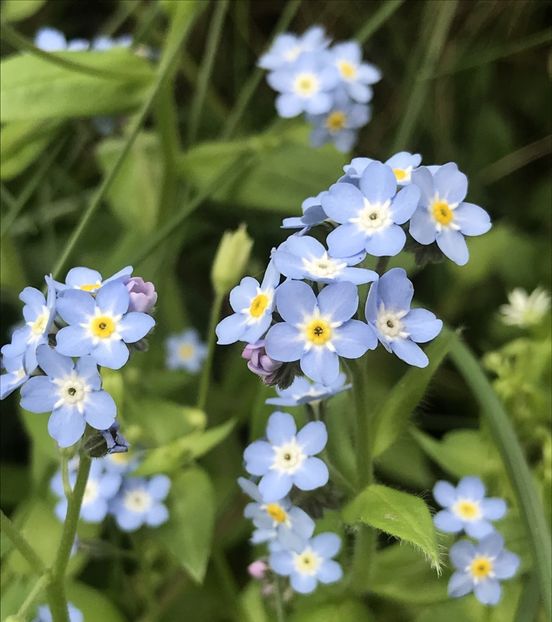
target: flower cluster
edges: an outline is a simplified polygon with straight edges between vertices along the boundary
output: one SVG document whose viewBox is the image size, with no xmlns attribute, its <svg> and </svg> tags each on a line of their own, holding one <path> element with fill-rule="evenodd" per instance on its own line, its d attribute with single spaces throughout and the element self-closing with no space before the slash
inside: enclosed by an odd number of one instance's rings
<svg viewBox="0 0 552 622">
<path fill-rule="evenodd" d="M 267 440 L 254 441 L 244 452 L 245 468 L 256 480 L 242 478 L 238 480 L 242 489 L 253 501 L 246 506 L 244 515 L 252 521 L 255 528 L 251 541 L 255 544 L 267 543 L 269 550 L 268 565 L 275 574 L 289 577 L 291 586 L 298 593 L 312 593 L 319 582 L 327 584 L 338 581 L 342 576 L 341 566 L 333 559 L 342 545 L 338 535 L 328 532 L 313 536 L 316 525 L 309 515 L 292 501 L 293 487 L 303 491 L 311 491 L 325 485 L 329 478 L 327 466 L 317 455 L 324 449 L 327 441 L 326 425 L 320 421 L 307 423 L 298 433 L 294 419 L 289 413 L 275 412 L 269 418 L 266 431 Z M 250 571 L 263 575 L 261 563 Z"/>
<path fill-rule="evenodd" d="M 277 92 L 276 107 L 279 115 L 284 118 L 295 117 L 303 113 L 313 128 L 311 135 L 311 144 L 316 147 L 331 142 L 341 151 L 350 152 L 356 141 L 358 130 L 369 122 L 372 113 L 368 104 L 373 95 L 371 85 L 381 80 L 381 73 L 374 65 L 363 62 L 361 46 L 355 40 L 331 45 L 323 28 L 316 26 L 310 28 L 301 36 L 285 33 L 278 36 L 267 53 L 259 59 L 259 66 L 269 71 L 267 78 L 268 84 Z"/>
<path fill-rule="evenodd" d="M 193 329 L 187 329 L 180 333 L 169 336 L 166 342 L 166 364 L 168 369 L 175 370 L 183 369 L 191 373 L 195 373 L 199 372 L 207 353 L 206 345 L 201 341 L 198 332 Z"/>
<path fill-rule="evenodd" d="M 19 296 L 25 304 L 23 308 L 24 325 L 13 332 L 11 343 L 2 347 L 2 364 L 6 371 L 0 378 L 0 398 L 4 398 L 21 386 L 21 407 L 35 413 L 51 412 L 47 430 L 62 448 L 72 446 L 83 437 L 87 425 L 97 430 L 108 430 L 115 421 L 117 410 L 114 400 L 102 387 L 102 380 L 98 366 L 119 370 L 128 361 L 131 347 L 145 337 L 156 323 L 150 313 L 157 299 L 153 285 L 131 275 L 133 267 L 127 267 L 104 281 L 97 271 L 79 267 L 70 270 L 63 284 L 46 275 L 47 292 L 46 296 L 37 289 L 26 286 Z"/>
<path fill-rule="evenodd" d="M 109 515 L 113 516 L 116 523 L 121 530 L 128 532 L 134 531 L 144 525 L 155 528 L 168 520 L 168 510 L 163 502 L 169 493 L 171 482 L 166 475 L 156 475 L 149 478 L 136 477 L 131 474 L 139 465 L 138 457 L 128 453 L 112 452 L 102 458 L 93 460 L 83 497 L 80 518 L 86 523 L 100 523 Z M 67 502 L 61 469 L 52 478 L 50 485 L 51 490 L 59 498 L 54 511 L 61 522 L 66 519 Z M 68 472 L 68 483 L 71 488 L 75 485 L 78 458 L 70 462 Z"/>
<path fill-rule="evenodd" d="M 433 490 L 433 494 L 436 500 L 444 509 L 437 513 L 434 518 L 435 526 L 442 531 L 455 534 L 463 531 L 469 536 L 475 539 L 475 543 L 465 539 L 457 542 L 450 549 L 449 556 L 455 570 L 449 581 L 448 590 L 450 597 L 461 597 L 473 591 L 477 599 L 482 603 L 488 605 L 497 605 L 501 596 L 501 580 L 512 578 L 518 569 L 520 560 L 517 555 L 505 549 L 503 537 L 494 529 L 492 522 L 501 519 L 506 513 L 506 504 L 502 498 L 485 498 L 485 487 L 480 478 L 469 476 L 461 479 L 457 487 L 445 481 L 438 481 Z"/>
<path fill-rule="evenodd" d="M 41 29 L 36 33 L 35 40 L 35 45 L 44 51 L 51 52 L 66 51 L 79 51 L 92 50 L 103 51 L 111 49 L 115 47 L 130 48 L 132 44 L 132 37 L 129 35 L 125 35 L 115 38 L 104 36 L 99 36 L 90 41 L 81 38 L 68 40 L 62 32 L 53 28 L 46 27 Z"/>
</svg>

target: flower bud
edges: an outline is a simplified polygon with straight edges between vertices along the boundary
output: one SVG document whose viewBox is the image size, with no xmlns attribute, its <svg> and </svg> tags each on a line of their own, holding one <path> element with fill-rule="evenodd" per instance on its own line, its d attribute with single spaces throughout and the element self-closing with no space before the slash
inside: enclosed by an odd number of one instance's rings
<svg viewBox="0 0 552 622">
<path fill-rule="evenodd" d="M 225 232 L 219 244 L 211 272 L 211 280 L 216 292 L 221 295 L 226 294 L 240 278 L 243 274 L 250 255 L 253 242 L 246 232 L 245 225 L 241 225 L 235 232 Z"/>
<path fill-rule="evenodd" d="M 252 578 L 259 580 L 263 579 L 268 569 L 268 565 L 263 560 L 257 560 L 249 564 L 247 568 L 248 572 Z"/>
<path fill-rule="evenodd" d="M 268 356 L 265 350 L 265 340 L 260 340 L 253 344 L 248 344 L 244 349 L 241 356 L 248 361 L 247 365 L 250 370 L 261 378 L 265 384 L 270 386 L 274 384 L 276 373 L 283 363 L 272 359 Z"/>
<path fill-rule="evenodd" d="M 146 282 L 140 277 L 132 277 L 125 283 L 130 296 L 130 302 L 128 311 L 131 311 L 149 313 L 153 308 L 157 301 L 157 293 L 152 282 Z"/>
</svg>

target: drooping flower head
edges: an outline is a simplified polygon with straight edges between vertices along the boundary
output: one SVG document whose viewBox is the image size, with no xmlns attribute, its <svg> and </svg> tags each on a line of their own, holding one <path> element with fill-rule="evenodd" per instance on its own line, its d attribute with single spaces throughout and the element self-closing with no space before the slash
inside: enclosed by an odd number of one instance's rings
<svg viewBox="0 0 552 622">
<path fill-rule="evenodd" d="M 26 371 L 23 362 L 23 354 L 12 358 L 4 356 L 2 358 L 2 367 L 5 369 L 6 373 L 0 375 L 0 399 L 4 399 L 28 380 L 29 376 Z"/>
<path fill-rule="evenodd" d="M 169 336 L 166 341 L 166 349 L 167 353 L 166 364 L 169 369 L 183 369 L 192 373 L 196 373 L 200 370 L 207 353 L 206 345 L 202 342 L 197 331 L 193 329 L 188 329 L 180 333 Z"/>
<path fill-rule="evenodd" d="M 249 445 L 244 452 L 245 468 L 250 474 L 261 477 L 258 487 L 263 502 L 268 503 L 279 501 L 289 493 L 293 485 L 302 490 L 313 490 L 326 484 L 329 476 L 327 467 L 321 459 L 313 457 L 324 449 L 327 441 L 327 433 L 325 424 L 321 422 L 311 422 L 304 426 L 298 433 L 294 419 L 289 413 L 275 412 L 269 418 L 266 432 L 267 440 L 256 441 Z"/>
<path fill-rule="evenodd" d="M 341 85 L 346 92 L 354 101 L 365 104 L 371 100 L 373 95 L 370 85 L 375 83 L 381 80 L 381 72 L 373 65 L 368 63 L 362 62 L 362 51 L 360 46 L 355 40 L 334 45 L 331 50 L 334 64 L 338 71 Z"/>
<path fill-rule="evenodd" d="M 324 49 L 328 46 L 329 41 L 323 28 L 319 26 L 313 26 L 306 31 L 303 35 L 295 35 L 291 33 L 284 33 L 277 36 L 268 52 L 262 55 L 258 62 L 258 66 L 267 70 L 276 70 L 289 65 L 296 61 L 300 55 L 306 52 L 313 52 Z"/>
<path fill-rule="evenodd" d="M 166 475 L 158 475 L 149 479 L 141 478 L 126 478 L 117 496 L 112 502 L 111 511 L 120 529 L 130 532 L 136 530 L 143 525 L 156 527 L 166 522 L 169 515 L 167 507 L 162 503 L 169 493 L 171 482 Z"/>
<path fill-rule="evenodd" d="M 456 598 L 461 597 L 473 591 L 477 599 L 485 605 L 495 605 L 500 601 L 501 593 L 501 586 L 500 581 L 512 578 L 518 569 L 520 561 L 518 556 L 504 548 L 504 541 L 501 535 L 495 532 L 487 536 L 475 544 L 466 540 L 455 543 L 450 549 L 449 556 L 456 570 L 450 579 L 448 586 L 448 595 Z"/>
<path fill-rule="evenodd" d="M 506 513 L 506 502 L 500 498 L 485 498 L 485 487 L 482 481 L 476 477 L 468 476 L 461 479 L 456 488 L 447 481 L 438 481 L 433 490 L 433 494 L 437 502 L 445 509 L 437 513 L 434 517 L 435 526 L 442 531 L 449 533 L 458 533 L 464 530 L 467 535 L 479 539 L 485 537 L 494 531 L 492 521 L 501 519 Z"/>
<path fill-rule="evenodd" d="M 340 373 L 336 381 L 328 386 L 318 383 L 313 383 L 303 376 L 297 377 L 289 387 L 285 389 L 276 388 L 279 397 L 267 399 L 265 403 L 280 406 L 291 407 L 320 402 L 320 401 L 328 399 L 334 395 L 351 388 L 352 384 L 346 384 L 346 374 Z"/>
<path fill-rule="evenodd" d="M 427 342 L 435 338 L 440 332 L 442 328 L 442 322 L 430 311 L 423 309 L 411 309 L 411 303 L 414 291 L 411 281 L 407 278 L 406 273 L 402 268 L 392 268 L 371 285 L 365 308 L 367 322 L 375 331 L 379 340 L 388 351 L 393 353 L 408 364 L 419 367 L 424 367 L 428 365 L 429 361 L 425 353 L 417 344 Z"/>
</svg>

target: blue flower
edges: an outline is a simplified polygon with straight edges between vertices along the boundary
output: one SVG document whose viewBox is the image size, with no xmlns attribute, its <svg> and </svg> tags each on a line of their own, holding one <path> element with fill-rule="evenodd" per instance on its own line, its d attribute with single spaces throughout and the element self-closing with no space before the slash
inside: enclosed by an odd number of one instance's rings
<svg viewBox="0 0 552 622">
<path fill-rule="evenodd" d="M 125 283 L 130 279 L 133 270 L 133 266 L 127 266 L 107 279 L 103 280 L 101 275 L 98 271 L 83 267 L 72 268 L 66 275 L 65 283 L 54 281 L 57 290 L 60 291 L 75 289 L 85 291 L 93 294 L 99 290 L 104 285 L 111 282 L 118 282 Z"/>
<path fill-rule="evenodd" d="M 335 183 L 322 199 L 322 206 L 327 215 L 341 225 L 328 235 L 327 242 L 331 255 L 338 257 L 347 257 L 365 250 L 371 255 L 380 256 L 394 256 L 402 250 L 406 241 L 406 236 L 401 226 L 414 214 L 420 195 L 419 189 L 412 185 L 402 188 L 397 194 L 397 182 L 392 170 L 389 166 L 373 161 L 366 167 L 359 181 L 359 188 L 349 183 Z"/>
<path fill-rule="evenodd" d="M 385 163 L 387 166 L 391 167 L 395 176 L 397 183 L 402 186 L 410 183 L 413 170 L 420 166 L 422 159 L 420 154 L 414 154 L 402 151 L 395 154 L 388 159 Z M 344 166 L 343 169 L 346 174 L 340 181 L 352 183 L 358 187 L 360 178 L 367 166 L 376 160 L 364 157 L 353 158 L 350 164 Z"/>
<path fill-rule="evenodd" d="M 300 361 L 301 370 L 313 380 L 328 385 L 334 382 L 339 374 L 339 356 L 346 358 L 359 358 L 369 349 L 374 349 L 377 344 L 376 336 L 372 328 L 360 321 L 349 319 L 357 312 L 358 302 L 358 294 L 356 286 L 349 282 L 336 283 L 324 287 L 317 298 L 311 288 L 306 283 L 298 281 L 288 281 L 281 285 L 276 296 L 277 309 L 284 322 L 278 323 L 271 327 L 266 337 L 265 351 L 271 358 L 284 362 Z"/>
<path fill-rule="evenodd" d="M 329 41 L 323 28 L 319 26 L 313 26 L 307 30 L 304 34 L 299 36 L 289 33 L 284 33 L 277 36 L 269 50 L 259 58 L 258 66 L 264 69 L 271 70 L 275 70 L 295 62 L 302 53 L 307 52 L 322 50 L 328 46 Z"/>
<path fill-rule="evenodd" d="M 128 35 L 123 35 L 116 38 L 105 36 L 100 36 L 95 38 L 92 42 L 92 49 L 99 51 L 107 51 L 116 47 L 128 48 L 131 47 L 133 40 L 132 36 Z"/>
<path fill-rule="evenodd" d="M 451 577 L 448 586 L 448 595 L 457 598 L 465 595 L 473 591 L 476 597 L 484 605 L 495 605 L 499 602 L 501 595 L 501 588 L 500 581 L 514 577 L 519 566 L 520 560 L 518 556 L 504 548 L 504 541 L 501 535 L 495 532 L 487 536 L 476 544 L 465 540 L 456 543 L 450 548 L 449 556 L 456 570 Z"/>
<path fill-rule="evenodd" d="M 232 289 L 230 293 L 230 304 L 235 313 L 221 321 L 216 328 L 216 332 L 218 339 L 218 344 L 227 345 L 239 340 L 249 343 L 254 343 L 264 335 L 271 323 L 275 290 L 281 277 L 273 263 L 270 260 L 261 284 L 255 279 L 249 276 L 242 279 L 239 285 Z"/>
<path fill-rule="evenodd" d="M 329 584 L 339 581 L 343 575 L 342 567 L 332 559 L 338 552 L 341 546 L 341 539 L 335 533 L 327 532 L 318 535 L 312 538 L 301 551 L 284 551 L 274 552 L 270 555 L 269 564 L 272 570 L 277 574 L 290 577 L 291 587 L 297 592 L 306 594 L 314 591 L 318 583 Z"/>
<path fill-rule="evenodd" d="M 339 73 L 341 84 L 351 98 L 357 102 L 366 103 L 371 100 L 373 93 L 369 85 L 376 83 L 381 79 L 381 73 L 378 68 L 371 64 L 362 62 L 362 51 L 360 45 L 354 41 L 337 44 L 331 48 L 334 63 Z"/>
<path fill-rule="evenodd" d="M 53 618 L 50 610 L 48 605 L 43 605 L 38 608 L 37 613 L 37 617 L 34 618 L 33 622 L 53 622 Z M 84 622 L 84 617 L 81 611 L 75 607 L 72 603 L 68 602 L 68 610 L 69 622 Z"/>
<path fill-rule="evenodd" d="M 47 425 L 49 433 L 58 443 L 60 447 L 68 447 L 74 444 L 83 436 L 87 424 L 98 430 L 105 430 L 113 424 L 116 416 L 116 406 L 112 397 L 105 391 L 101 390 L 101 378 L 94 360 L 90 356 L 81 357 L 75 365 L 72 359 L 61 355 L 46 345 L 41 345 L 37 351 L 38 363 L 47 376 L 33 376 L 21 389 L 21 406 L 28 411 L 37 413 L 52 412 Z"/>
<path fill-rule="evenodd" d="M 271 545 L 275 543 L 279 547 L 290 550 L 302 550 L 314 531 L 315 523 L 301 508 L 294 506 L 287 497 L 276 502 L 265 503 L 257 486 L 252 481 L 239 477 L 238 482 L 243 491 L 255 501 L 247 505 L 244 511 L 244 516 L 252 520 L 256 528 L 252 536 L 252 544 L 267 542 Z"/>
<path fill-rule="evenodd" d="M 23 364 L 23 354 L 12 358 L 6 357 L 2 357 L 2 367 L 5 369 L 7 373 L 0 375 L 0 399 L 4 399 L 28 380 L 29 376 L 26 371 Z"/>
<path fill-rule="evenodd" d="M 333 101 L 332 92 L 339 80 L 337 69 L 328 63 L 327 51 L 302 54 L 291 66 L 279 69 L 268 75 L 267 79 L 270 86 L 280 94 L 276 100 L 276 107 L 279 115 L 284 118 L 289 118 L 297 116 L 303 112 L 316 115 L 326 113 L 331 109 Z"/>
<path fill-rule="evenodd" d="M 386 350 L 393 353 L 408 364 L 419 367 L 426 367 L 429 361 L 426 355 L 416 343 L 425 343 L 435 338 L 440 332 L 442 328 L 442 322 L 431 312 L 424 309 L 410 309 L 414 290 L 411 282 L 402 268 L 393 268 L 387 272 L 377 281 L 371 285 L 365 308 L 367 322 L 374 328 L 380 341 Z"/>
<path fill-rule="evenodd" d="M 435 242 L 444 255 L 459 265 L 465 265 L 470 257 L 464 236 L 477 236 L 486 233 L 492 226 L 488 213 L 480 207 L 471 203 L 464 202 L 467 192 L 468 183 L 467 178 L 453 162 L 438 167 L 434 174 L 425 167 L 421 167 L 412 174 L 412 183 L 420 188 L 421 194 L 419 204 L 410 221 L 409 232 L 418 243 L 425 245 Z"/>
<path fill-rule="evenodd" d="M 101 459 L 106 471 L 125 475 L 136 469 L 139 463 L 139 459 L 137 455 L 129 452 L 116 452 L 112 453 L 109 453 Z"/>
<path fill-rule="evenodd" d="M 85 291 L 77 290 L 68 290 L 58 299 L 58 313 L 69 326 L 61 329 L 57 335 L 57 351 L 68 356 L 82 356 L 91 355 L 98 364 L 113 369 L 120 369 L 129 359 L 129 350 L 126 344 L 139 341 L 151 330 L 155 323 L 154 319 L 149 315 L 141 312 L 127 312 L 130 300 L 129 292 L 121 282 L 110 282 L 99 289 L 95 297 Z"/>
<path fill-rule="evenodd" d="M 344 91 L 340 90 L 335 94 L 333 107 L 327 113 L 319 115 L 308 115 L 308 119 L 314 127 L 311 136 L 311 144 L 315 147 L 319 147 L 331 141 L 340 152 L 349 152 L 357 141 L 358 129 L 367 124 L 371 117 L 370 107 L 366 105 L 352 102 Z"/>
<path fill-rule="evenodd" d="M 56 29 L 46 27 L 39 30 L 35 37 L 35 46 L 44 51 L 53 52 L 68 50 L 69 51 L 79 51 L 88 49 L 89 45 L 88 41 L 81 39 L 72 40 L 68 42 L 64 34 Z"/>
<path fill-rule="evenodd" d="M 346 281 L 356 284 L 363 284 L 373 281 L 378 278 L 377 273 L 368 269 L 349 267 L 361 262 L 365 256 L 364 252 L 353 257 L 344 259 L 336 259 L 330 256 L 322 244 L 313 237 L 293 235 L 280 245 L 273 255 L 273 260 L 280 273 L 289 278 L 310 280 L 321 283 L 328 283 Z"/>
<path fill-rule="evenodd" d="M 287 229 L 301 229 L 301 231 L 297 234 L 302 235 L 308 231 L 313 227 L 327 220 L 327 216 L 324 211 L 321 204 L 321 198 L 325 191 L 320 193 L 315 197 L 310 197 L 303 201 L 302 206 L 303 215 L 299 217 L 291 217 L 283 219 L 282 224 L 282 228 Z"/>
<path fill-rule="evenodd" d="M 100 523 L 108 513 L 110 500 L 114 498 L 121 486 L 122 477 L 118 474 L 105 471 L 102 460 L 94 459 L 92 463 L 81 506 L 80 517 L 83 521 L 91 523 Z M 51 481 L 51 490 L 60 498 L 54 511 L 59 519 L 64 522 L 67 510 L 67 500 L 64 493 L 62 474 L 58 471 Z M 72 489 L 76 483 L 76 464 L 72 464 L 69 473 L 69 482 Z"/>
<path fill-rule="evenodd" d="M 207 349 L 204 343 L 202 343 L 196 330 L 190 329 L 178 334 L 170 335 L 166 341 L 167 358 L 166 362 L 168 369 L 184 369 L 190 372 L 196 373 L 200 370 L 207 353 Z"/>
<path fill-rule="evenodd" d="M 461 479 L 456 488 L 447 481 L 438 481 L 433 490 L 433 494 L 437 502 L 446 509 L 439 512 L 434 516 L 434 523 L 439 530 L 449 533 L 458 533 L 464 530 L 468 536 L 480 539 L 493 532 L 494 528 L 491 522 L 502 518 L 506 512 L 506 502 L 500 498 L 485 498 L 485 486 L 479 478 L 469 476 Z"/>
<path fill-rule="evenodd" d="M 270 398 L 266 400 L 266 404 L 289 407 L 299 406 L 304 404 L 315 403 L 325 400 L 341 392 L 351 388 L 352 384 L 345 384 L 346 380 L 345 374 L 340 373 L 336 381 L 328 386 L 318 383 L 312 383 L 306 377 L 300 376 L 296 377 L 290 386 L 286 389 L 276 389 L 279 397 L 275 398 Z"/>
<path fill-rule="evenodd" d="M 282 500 L 289 492 L 293 485 L 302 490 L 313 490 L 326 484 L 329 476 L 327 467 L 323 461 L 313 456 L 321 452 L 325 447 L 327 440 L 327 433 L 325 424 L 321 422 L 310 422 L 297 433 L 295 420 L 289 413 L 275 412 L 269 418 L 266 431 L 268 441 L 256 441 L 249 445 L 244 451 L 245 467 L 250 474 L 261 477 L 259 484 L 259 492 L 265 504 Z"/>
<path fill-rule="evenodd" d="M 23 308 L 23 314 L 25 321 L 25 325 L 15 330 L 10 344 L 3 346 L 1 352 L 7 358 L 15 358 L 23 355 L 23 365 L 29 375 L 37 368 L 36 349 L 42 344 L 47 343 L 49 333 L 55 317 L 56 297 L 53 282 L 50 278 L 46 276 L 47 288 L 47 299 L 38 289 L 27 287 L 21 292 L 19 297 L 25 304 Z"/>
<path fill-rule="evenodd" d="M 124 531 L 134 531 L 143 525 L 147 525 L 151 527 L 156 527 L 166 522 L 169 515 L 167 508 L 162 502 L 168 495 L 171 484 L 170 479 L 164 475 L 158 475 L 149 479 L 141 478 L 131 478 L 125 479 L 119 493 L 112 504 L 111 511 L 114 516 L 118 526 Z"/>
</svg>

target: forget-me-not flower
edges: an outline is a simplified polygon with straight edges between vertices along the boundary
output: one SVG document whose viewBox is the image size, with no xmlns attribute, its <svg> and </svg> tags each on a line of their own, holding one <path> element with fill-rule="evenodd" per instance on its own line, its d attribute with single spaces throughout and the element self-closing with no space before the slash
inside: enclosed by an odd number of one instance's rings
<svg viewBox="0 0 552 622">
<path fill-rule="evenodd" d="M 125 283 L 130 279 L 133 270 L 133 266 L 127 266 L 104 281 L 100 272 L 84 267 L 77 267 L 70 269 L 66 276 L 65 283 L 54 281 L 56 290 L 61 291 L 74 289 L 81 290 L 94 294 L 104 285 L 111 282 L 118 282 Z"/>
<path fill-rule="evenodd" d="M 303 376 L 297 376 L 289 387 L 285 389 L 275 388 L 279 397 L 273 398 L 266 399 L 266 404 L 288 407 L 293 407 L 322 401 L 351 388 L 352 384 L 346 384 L 346 374 L 340 373 L 336 381 L 330 385 L 327 386 L 320 383 L 313 383 Z"/>
<path fill-rule="evenodd" d="M 280 275 L 272 261 L 270 261 L 261 284 L 254 278 L 248 276 L 243 278 L 238 286 L 234 287 L 230 293 L 230 304 L 235 313 L 221 321 L 216 328 L 216 332 L 218 339 L 218 344 L 227 345 L 239 340 L 250 343 L 254 343 L 264 335 L 271 323 L 275 291 L 280 279 Z"/>
<path fill-rule="evenodd" d="M 193 329 L 188 329 L 180 333 L 169 336 L 166 341 L 166 347 L 167 353 L 166 364 L 169 369 L 184 369 L 190 372 L 195 373 L 199 371 L 207 354 L 207 349 L 205 344 L 200 340 L 198 332 Z"/>
<path fill-rule="evenodd" d="M 301 551 L 279 551 L 271 553 L 269 560 L 270 567 L 277 574 L 290 577 L 291 587 L 297 592 L 306 594 L 314 591 L 318 583 L 329 584 L 339 581 L 343 575 L 342 567 L 332 559 L 338 552 L 341 546 L 341 540 L 337 534 L 326 532 L 313 537 Z"/>
<path fill-rule="evenodd" d="M 279 93 L 275 103 L 279 115 L 284 118 L 289 118 L 297 116 L 303 112 L 315 115 L 326 113 L 331 109 L 333 101 L 333 91 L 339 80 L 338 73 L 334 66 L 327 62 L 327 52 L 323 51 L 302 54 L 292 65 L 281 68 L 267 75 L 268 84 Z"/>
<path fill-rule="evenodd" d="M 34 618 L 33 622 L 53 622 L 53 618 L 50 609 L 48 605 L 43 605 L 38 608 L 37 613 L 37 617 Z M 69 622 L 85 622 L 84 617 L 81 611 L 75 607 L 72 603 L 68 602 L 67 604 L 68 612 Z"/>
<path fill-rule="evenodd" d="M 265 542 L 272 543 L 276 542 L 280 547 L 290 550 L 301 550 L 314 531 L 315 523 L 301 508 L 292 505 L 288 497 L 275 502 L 265 503 L 257 486 L 250 480 L 239 477 L 238 482 L 243 491 L 252 498 L 253 502 L 248 504 L 244 511 L 244 516 L 252 520 L 256 528 L 251 539 L 252 543 L 257 544 Z"/>
<path fill-rule="evenodd" d="M 395 154 L 383 163 L 391 168 L 399 185 L 408 185 L 411 181 L 412 172 L 420 166 L 422 159 L 421 155 L 403 151 Z M 340 181 L 351 183 L 358 186 L 359 180 L 367 166 L 376 160 L 365 157 L 353 158 L 351 162 L 342 168 L 346 174 Z"/>
<path fill-rule="evenodd" d="M 495 531 L 491 521 L 499 520 L 506 514 L 506 502 L 500 498 L 485 498 L 485 485 L 478 477 L 468 476 L 461 479 L 457 487 L 445 481 L 438 481 L 433 490 L 433 494 L 436 500 L 444 509 L 436 514 L 433 519 L 435 525 L 439 530 L 449 533 L 458 533 L 464 530 L 467 535 L 480 539 Z"/>
<path fill-rule="evenodd" d="M 56 350 L 67 356 L 80 356 L 91 355 L 98 364 L 113 369 L 120 369 L 129 359 L 129 350 L 126 344 L 139 341 L 151 330 L 155 323 L 154 319 L 149 315 L 141 312 L 127 312 L 130 300 L 129 292 L 122 282 L 111 282 L 102 286 L 94 297 L 90 293 L 80 290 L 68 290 L 58 299 L 58 314 L 70 325 L 58 331 Z"/>
<path fill-rule="evenodd" d="M 376 83 L 381 79 L 381 72 L 373 65 L 368 63 L 362 62 L 362 51 L 360 46 L 355 40 L 334 45 L 331 50 L 334 64 L 338 71 L 341 85 L 353 100 L 360 103 L 366 103 L 371 100 L 373 93 L 369 85 Z"/>
<path fill-rule="evenodd" d="M 367 269 L 350 267 L 359 263 L 365 258 L 364 252 L 350 258 L 338 259 L 331 257 L 325 247 L 313 237 L 292 235 L 285 242 L 280 245 L 273 255 L 273 260 L 280 273 L 292 279 L 304 279 L 322 283 L 328 283 L 346 281 L 359 285 L 373 281 L 379 277 L 376 272 Z"/>
<path fill-rule="evenodd" d="M 321 202 L 321 197 L 327 191 L 323 191 L 315 197 L 309 197 L 303 201 L 302 206 L 303 215 L 298 217 L 292 217 L 284 218 L 281 226 L 285 229 L 302 229 L 297 234 L 302 235 L 307 232 L 313 227 L 327 220 L 327 216 L 322 207 Z"/>
<path fill-rule="evenodd" d="M 48 424 L 48 431 L 61 447 L 69 447 L 78 441 L 84 433 L 87 423 L 92 427 L 99 430 L 106 430 L 114 423 L 117 410 L 113 398 L 105 391 L 101 390 L 101 379 L 95 360 L 89 356 L 82 356 L 75 364 L 71 358 L 62 355 L 46 345 L 41 345 L 37 351 L 38 363 L 47 376 L 33 376 L 23 387 L 21 393 L 21 407 L 35 413 L 52 412 Z"/>
<path fill-rule="evenodd" d="M 348 183 L 335 183 L 322 199 L 322 207 L 330 218 L 341 225 L 328 235 L 327 242 L 331 254 L 336 257 L 347 257 L 365 250 L 371 255 L 380 256 L 394 256 L 402 250 L 406 241 L 406 235 L 401 227 L 413 214 L 417 206 L 421 191 L 416 186 L 408 185 L 397 192 L 397 182 L 391 167 L 377 162 L 372 162 L 366 168 L 360 178 L 358 188 Z"/>
<path fill-rule="evenodd" d="M 269 50 L 261 56 L 258 62 L 258 66 L 267 70 L 275 70 L 295 62 L 302 53 L 307 52 L 312 52 L 325 49 L 328 45 L 329 41 L 323 28 L 319 26 L 313 26 L 306 31 L 301 35 L 297 35 L 290 33 L 284 33 L 277 36 Z"/>
<path fill-rule="evenodd" d="M 465 265 L 470 257 L 464 236 L 477 236 L 486 233 L 492 226 L 488 212 L 475 204 L 464 202 L 467 192 L 468 184 L 467 177 L 459 171 L 456 163 L 449 163 L 439 167 L 433 175 L 426 167 L 421 167 L 412 174 L 412 184 L 417 186 L 421 192 L 419 204 L 410 221 L 409 232 L 418 243 L 425 245 L 435 242 L 444 255 L 459 265 Z"/>
<path fill-rule="evenodd" d="M 63 33 L 53 28 L 46 27 L 41 29 L 36 33 L 34 42 L 36 47 L 46 52 L 69 51 L 78 51 L 87 50 L 89 47 L 89 42 L 84 39 L 76 39 L 68 41 Z"/>
<path fill-rule="evenodd" d="M 500 581 L 512 578 L 515 574 L 521 561 L 518 556 L 504 548 L 504 541 L 501 535 L 495 532 L 484 538 L 475 544 L 466 540 L 462 540 L 451 546 L 449 556 L 456 570 L 450 578 L 448 586 L 448 595 L 454 597 L 461 597 L 473 591 L 477 599 L 485 605 L 495 605 L 499 602 L 501 595 L 501 588 Z"/>
<path fill-rule="evenodd" d="M 12 358 L 4 356 L 2 358 L 2 366 L 6 371 L 6 373 L 0 375 L 0 399 L 4 399 L 28 380 L 29 376 L 26 371 L 23 364 L 23 354 Z"/>
<path fill-rule="evenodd" d="M 156 527 L 166 522 L 169 515 L 167 507 L 162 502 L 169 493 L 171 482 L 166 475 L 157 475 L 149 479 L 141 478 L 129 478 L 125 479 L 117 497 L 112 502 L 111 511 L 114 516 L 118 526 L 124 531 L 133 532 L 143 525 L 147 525 L 151 527 Z"/>
<path fill-rule="evenodd" d="M 314 456 L 323 450 L 327 442 L 327 432 L 325 424 L 321 422 L 309 422 L 297 433 L 295 420 L 289 413 L 275 412 L 269 418 L 266 431 L 267 441 L 262 440 L 253 442 L 244 450 L 245 468 L 250 474 L 261 477 L 258 487 L 261 497 L 266 504 L 282 500 L 289 492 L 293 485 L 302 490 L 313 490 L 326 484 L 329 476 L 328 469 L 324 462 Z"/>
<path fill-rule="evenodd" d="M 339 357 L 350 358 L 359 358 L 369 349 L 374 349 L 377 344 L 376 336 L 372 328 L 360 321 L 351 319 L 358 307 L 358 291 L 354 284 L 347 282 L 335 283 L 324 287 L 317 298 L 307 283 L 299 281 L 287 281 L 280 286 L 276 298 L 278 312 L 284 321 L 273 325 L 267 333 L 265 347 L 268 354 L 273 359 L 285 362 L 291 362 L 299 360 L 302 371 L 313 380 L 328 385 L 334 382 L 339 374 Z"/>
<path fill-rule="evenodd" d="M 136 469 L 139 463 L 138 455 L 128 452 L 119 452 L 109 453 L 101 459 L 107 472 L 112 472 L 125 475 Z"/>
</svg>

